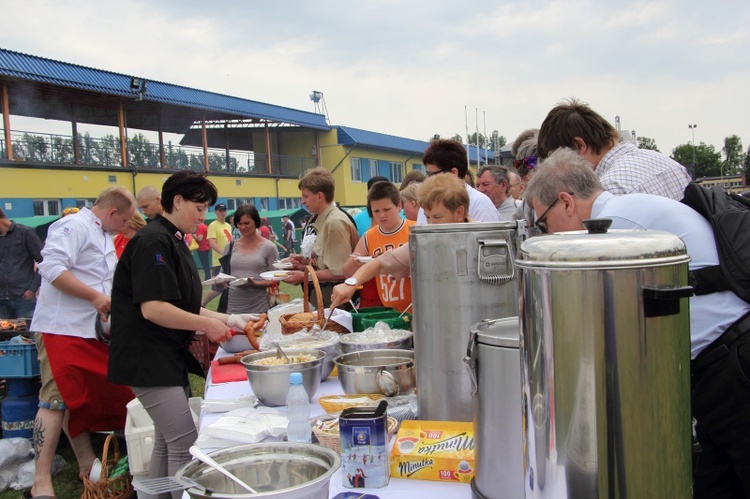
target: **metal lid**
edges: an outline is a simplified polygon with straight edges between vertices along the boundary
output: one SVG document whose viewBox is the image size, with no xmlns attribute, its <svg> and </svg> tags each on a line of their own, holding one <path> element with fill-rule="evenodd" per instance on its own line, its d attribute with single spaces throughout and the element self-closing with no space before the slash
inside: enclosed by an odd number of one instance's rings
<svg viewBox="0 0 750 499">
<path fill-rule="evenodd" d="M 690 261 L 684 242 L 676 235 L 664 231 L 620 229 L 608 230 L 597 225 L 587 231 L 573 231 L 529 238 L 521 245 L 520 257 L 516 262 L 520 268 L 636 268 L 684 263 Z"/>
<path fill-rule="evenodd" d="M 509 348 L 519 348 L 520 339 L 519 318 L 515 316 L 501 319 L 485 320 L 474 325 L 471 330 L 476 334 L 476 341 L 481 344 Z"/>
<path fill-rule="evenodd" d="M 412 225 L 410 229 L 410 233 L 440 233 L 463 232 L 485 231 L 498 230 L 513 230 L 517 228 L 517 222 L 470 222 L 468 223 L 434 224 L 416 225 Z"/>
</svg>

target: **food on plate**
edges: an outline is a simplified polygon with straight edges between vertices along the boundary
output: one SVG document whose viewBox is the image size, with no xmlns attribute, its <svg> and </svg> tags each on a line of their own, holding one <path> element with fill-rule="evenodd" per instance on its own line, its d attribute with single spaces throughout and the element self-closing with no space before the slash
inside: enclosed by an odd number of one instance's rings
<svg viewBox="0 0 750 499">
<path fill-rule="evenodd" d="M 316 360 L 315 356 L 307 354 L 301 354 L 297 355 L 289 355 L 288 357 L 290 362 L 286 362 L 288 361 L 282 357 L 267 357 L 253 362 L 252 365 L 267 366 L 283 365 L 290 364 L 294 364 L 308 362 Z"/>
<path fill-rule="evenodd" d="M 280 272 L 275 272 L 273 273 L 274 277 L 284 278 L 289 274 L 286 272 L 282 271 Z"/>
</svg>

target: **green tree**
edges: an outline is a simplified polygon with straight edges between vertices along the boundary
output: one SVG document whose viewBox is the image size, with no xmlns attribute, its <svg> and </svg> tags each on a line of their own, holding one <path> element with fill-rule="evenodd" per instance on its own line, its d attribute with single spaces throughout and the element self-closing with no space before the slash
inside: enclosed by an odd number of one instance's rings
<svg viewBox="0 0 750 499">
<path fill-rule="evenodd" d="M 743 149 L 741 140 L 737 135 L 733 135 L 725 138 L 724 145 L 722 151 L 725 155 L 725 159 L 723 167 L 723 174 L 732 175 L 741 173 L 743 166 Z"/>
<path fill-rule="evenodd" d="M 463 144 L 464 143 L 462 135 L 461 135 L 457 133 L 450 137 L 451 140 L 453 140 L 457 141 Z"/>
<path fill-rule="evenodd" d="M 744 172 L 746 176 L 750 176 L 750 146 L 748 146 L 748 149 L 745 155 L 744 160 Z"/>
<path fill-rule="evenodd" d="M 654 139 L 649 137 L 643 136 L 639 136 L 637 139 L 638 145 L 637 143 L 638 148 L 643 149 L 651 150 L 655 151 L 660 152 Z"/>
<path fill-rule="evenodd" d="M 692 173 L 694 178 L 709 177 L 717 177 L 721 175 L 722 167 L 721 154 L 717 151 L 713 145 L 707 145 L 702 142 L 694 149 L 692 144 L 683 144 L 676 147 L 673 151 L 671 157 L 676 161 L 687 167 Z M 693 167 L 693 157 L 695 157 L 695 164 Z"/>
</svg>

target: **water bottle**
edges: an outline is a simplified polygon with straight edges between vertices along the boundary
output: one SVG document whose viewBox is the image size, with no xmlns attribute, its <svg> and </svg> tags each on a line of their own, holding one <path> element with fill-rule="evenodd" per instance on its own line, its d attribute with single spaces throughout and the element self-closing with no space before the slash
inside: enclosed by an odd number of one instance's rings
<svg viewBox="0 0 750 499">
<path fill-rule="evenodd" d="M 288 420 L 287 433 L 287 440 L 291 442 L 296 442 L 311 443 L 311 426 L 308 419 L 310 414 L 309 400 L 307 392 L 302 382 L 302 374 L 298 372 L 290 373 L 290 386 L 286 400 L 286 411 Z"/>
</svg>

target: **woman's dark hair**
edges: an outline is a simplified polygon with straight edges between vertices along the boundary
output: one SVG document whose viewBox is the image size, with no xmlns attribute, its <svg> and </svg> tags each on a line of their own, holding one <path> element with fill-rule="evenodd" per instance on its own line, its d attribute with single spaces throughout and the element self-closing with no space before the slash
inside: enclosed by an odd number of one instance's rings
<svg viewBox="0 0 750 499">
<path fill-rule="evenodd" d="M 170 176 L 165 182 L 162 188 L 161 197 L 161 204 L 166 213 L 173 213 L 174 197 L 179 194 L 186 200 L 199 203 L 207 203 L 212 206 L 216 203 L 218 196 L 218 191 L 214 184 L 203 175 L 196 172 L 184 170 L 176 173 Z"/>
<path fill-rule="evenodd" d="M 233 215 L 234 225 L 236 226 L 243 216 L 249 216 L 255 224 L 257 230 L 261 225 L 261 221 L 258 210 L 256 208 L 253 204 L 242 204 L 238 207 Z"/>
</svg>

